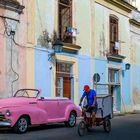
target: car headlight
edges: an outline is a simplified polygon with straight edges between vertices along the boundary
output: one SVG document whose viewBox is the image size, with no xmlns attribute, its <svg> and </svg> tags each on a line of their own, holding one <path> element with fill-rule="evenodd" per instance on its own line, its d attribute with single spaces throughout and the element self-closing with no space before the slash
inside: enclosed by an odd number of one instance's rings
<svg viewBox="0 0 140 140">
<path fill-rule="evenodd" d="M 11 112 L 8 110 L 7 109 L 6 114 L 7 116 L 11 116 Z"/>
</svg>

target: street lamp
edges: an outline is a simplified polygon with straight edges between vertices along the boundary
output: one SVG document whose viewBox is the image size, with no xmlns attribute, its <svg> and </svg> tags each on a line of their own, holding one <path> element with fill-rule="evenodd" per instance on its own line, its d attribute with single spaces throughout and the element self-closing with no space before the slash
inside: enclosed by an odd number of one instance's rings
<svg viewBox="0 0 140 140">
<path fill-rule="evenodd" d="M 48 55 L 48 60 L 49 60 L 57 53 L 61 53 L 63 48 L 63 43 L 59 40 L 61 39 L 56 39 L 52 46 L 53 52 L 50 52 Z"/>
<path fill-rule="evenodd" d="M 59 53 L 62 52 L 63 44 L 58 38 L 53 44 L 53 47 L 51 48 L 53 48 L 55 53 Z"/>
<path fill-rule="evenodd" d="M 125 70 L 129 70 L 131 65 L 128 63 L 126 63 L 125 66 Z"/>
</svg>

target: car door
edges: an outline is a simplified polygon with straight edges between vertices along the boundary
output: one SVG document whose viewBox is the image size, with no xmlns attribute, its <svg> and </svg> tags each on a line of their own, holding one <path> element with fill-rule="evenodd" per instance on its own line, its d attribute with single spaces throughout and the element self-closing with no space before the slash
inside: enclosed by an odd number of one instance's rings
<svg viewBox="0 0 140 140">
<path fill-rule="evenodd" d="M 47 117 L 48 122 L 54 122 L 58 119 L 56 118 L 60 118 L 59 117 L 58 113 L 59 115 L 58 110 L 59 110 L 58 105 L 58 100 L 56 99 L 42 99 L 40 102 L 40 107 L 46 111 Z"/>
<path fill-rule="evenodd" d="M 66 109 L 69 103 L 68 104 L 68 100 L 64 99 L 59 99 L 58 102 L 59 111 L 58 109 L 59 113 L 59 118 L 64 118 L 65 116 Z"/>
</svg>

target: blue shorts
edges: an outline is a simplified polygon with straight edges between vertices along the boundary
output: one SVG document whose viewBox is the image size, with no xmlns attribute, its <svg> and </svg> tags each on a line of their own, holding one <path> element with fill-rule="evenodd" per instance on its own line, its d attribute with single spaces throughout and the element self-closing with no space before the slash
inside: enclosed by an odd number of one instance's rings
<svg viewBox="0 0 140 140">
<path fill-rule="evenodd" d="M 96 115 L 98 107 L 97 106 L 93 107 L 86 106 L 86 110 L 87 108 L 86 112 L 90 112 L 92 115 L 93 111 Z"/>
</svg>

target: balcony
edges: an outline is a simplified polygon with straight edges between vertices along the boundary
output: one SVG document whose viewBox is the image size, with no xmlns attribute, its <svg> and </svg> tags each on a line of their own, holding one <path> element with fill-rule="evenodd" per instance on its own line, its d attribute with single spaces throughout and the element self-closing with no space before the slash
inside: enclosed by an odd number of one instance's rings
<svg viewBox="0 0 140 140">
<path fill-rule="evenodd" d="M 65 27 L 65 32 L 63 33 L 63 37 L 61 37 L 61 41 L 63 42 L 63 51 L 66 52 L 72 53 L 76 53 L 82 48 L 78 45 L 76 45 L 76 37 L 78 33 L 77 29 L 72 27 Z"/>
<path fill-rule="evenodd" d="M 77 45 L 69 43 L 63 43 L 63 51 L 66 52 L 72 53 L 76 53 L 82 48 L 78 45 Z"/>
<path fill-rule="evenodd" d="M 20 14 L 24 11 L 23 10 L 25 7 L 21 5 L 20 4 L 17 0 L 0 0 L 0 6 L 1 8 L 13 11 L 18 12 L 16 13 Z"/>
<path fill-rule="evenodd" d="M 106 56 L 108 61 L 122 62 L 124 58 L 125 59 L 127 57 L 117 54 L 108 53 Z"/>
</svg>

